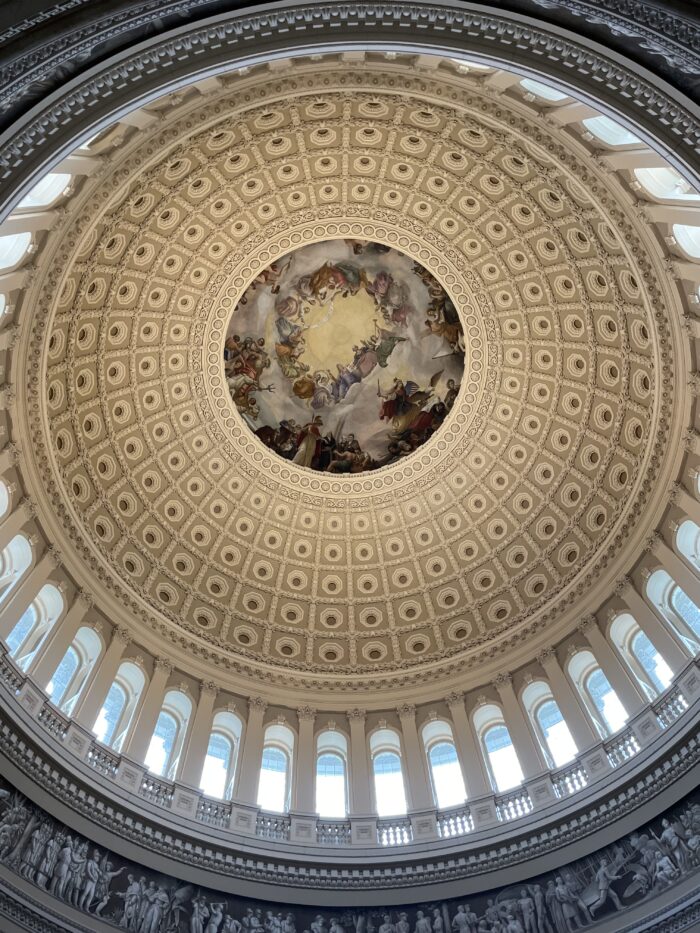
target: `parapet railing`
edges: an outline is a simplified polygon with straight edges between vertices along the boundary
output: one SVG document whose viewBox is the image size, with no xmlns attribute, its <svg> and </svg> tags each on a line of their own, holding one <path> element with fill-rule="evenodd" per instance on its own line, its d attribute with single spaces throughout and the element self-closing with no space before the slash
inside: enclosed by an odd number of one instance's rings
<svg viewBox="0 0 700 933">
<path fill-rule="evenodd" d="M 386 818 L 368 815 L 329 819 L 307 814 L 271 813 L 238 801 L 210 798 L 189 785 L 155 776 L 141 764 L 98 742 L 90 732 L 55 708 L 42 690 L 18 669 L 4 649 L 0 647 L 0 686 L 13 695 L 38 726 L 45 746 L 58 743 L 75 754 L 103 783 L 115 785 L 160 809 L 225 833 L 238 833 L 277 843 L 301 843 L 338 848 L 358 846 L 400 847 L 430 839 L 449 840 L 504 823 L 516 822 L 530 816 L 533 812 L 582 793 L 597 777 L 612 773 L 636 757 L 648 744 L 676 723 L 700 698 L 700 659 L 692 660 L 673 685 L 638 713 L 619 732 L 586 750 L 566 765 L 525 781 L 523 785 L 504 792 L 477 798 L 450 809 L 434 809 Z"/>
</svg>

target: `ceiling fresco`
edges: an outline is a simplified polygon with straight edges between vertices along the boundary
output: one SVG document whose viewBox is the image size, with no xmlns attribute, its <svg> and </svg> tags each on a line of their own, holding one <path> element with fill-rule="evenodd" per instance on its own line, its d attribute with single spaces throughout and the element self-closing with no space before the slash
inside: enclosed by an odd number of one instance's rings
<svg viewBox="0 0 700 933">
<path fill-rule="evenodd" d="M 230 319 L 224 350 L 224 367 L 231 396 L 245 422 L 265 445 L 297 465 L 328 473 L 358 473 L 395 463 L 421 446 L 437 431 L 457 398 L 464 367 L 464 335 L 455 306 L 438 280 L 416 261 L 394 249 L 376 242 L 338 239 L 304 246 L 266 267 L 248 287 Z"/>
</svg>

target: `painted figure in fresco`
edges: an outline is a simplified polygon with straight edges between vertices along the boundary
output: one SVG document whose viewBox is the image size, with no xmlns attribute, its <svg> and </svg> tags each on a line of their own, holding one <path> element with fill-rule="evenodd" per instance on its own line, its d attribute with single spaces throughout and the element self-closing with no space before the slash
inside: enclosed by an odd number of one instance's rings
<svg viewBox="0 0 700 933">
<path fill-rule="evenodd" d="M 654 870 L 654 881 L 659 887 L 663 888 L 669 886 L 679 877 L 680 873 L 669 857 L 660 852 L 656 852 L 656 856 Z"/>
<path fill-rule="evenodd" d="M 619 876 L 611 871 L 609 867 L 609 862 L 607 858 L 603 857 L 595 877 L 597 882 L 599 894 L 598 900 L 590 907 L 590 913 L 593 917 L 597 911 L 610 900 L 613 904 L 616 910 L 622 910 L 622 905 L 616 893 L 611 886 L 612 881 L 617 880 Z"/>
<path fill-rule="evenodd" d="M 209 911 L 204 897 L 200 895 L 194 898 L 191 903 L 192 907 L 192 911 L 190 919 L 190 933 L 204 933 L 205 928 L 205 924 L 209 917 Z"/>
<path fill-rule="evenodd" d="M 391 918 L 389 914 L 385 914 L 383 918 L 383 923 L 379 928 L 378 933 L 395 933 L 395 925 L 391 922 Z"/>
<path fill-rule="evenodd" d="M 538 933 L 553 933 L 551 924 L 547 915 L 545 895 L 541 885 L 535 884 L 530 887 L 530 889 L 535 906 L 536 912 Z"/>
<path fill-rule="evenodd" d="M 537 933 L 535 904 L 527 889 L 521 889 L 520 896 L 518 903 L 525 933 Z"/>
<path fill-rule="evenodd" d="M 424 911 L 418 910 L 416 914 L 416 921 L 414 933 L 432 933 L 432 925 L 430 919 L 426 918 Z"/>
<path fill-rule="evenodd" d="M 122 928 L 131 931 L 135 930 L 135 925 L 141 899 L 141 886 L 139 882 L 135 880 L 135 876 L 131 873 L 127 875 L 128 884 L 125 892 L 119 892 L 117 896 L 123 899 L 124 904 L 122 916 L 118 925 Z"/>
<path fill-rule="evenodd" d="M 71 837 L 67 836 L 63 846 L 59 852 L 56 863 L 50 886 L 50 893 L 62 899 L 63 897 L 72 857 L 73 842 Z"/>
<path fill-rule="evenodd" d="M 665 818 L 662 821 L 663 831 L 660 838 L 660 842 L 666 845 L 681 873 L 685 874 L 691 868 L 691 854 L 685 839 L 685 833 L 681 824 L 672 824 L 669 819 Z"/>
<path fill-rule="evenodd" d="M 301 466 L 312 467 L 320 452 L 320 443 L 322 420 L 320 416 L 317 415 L 301 429 L 297 438 L 297 451 L 292 461 Z"/>
</svg>

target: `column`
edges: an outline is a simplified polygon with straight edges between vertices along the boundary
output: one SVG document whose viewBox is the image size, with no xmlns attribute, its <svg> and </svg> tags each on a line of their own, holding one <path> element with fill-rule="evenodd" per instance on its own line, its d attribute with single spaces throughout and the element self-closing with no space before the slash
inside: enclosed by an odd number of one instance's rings
<svg viewBox="0 0 700 933">
<path fill-rule="evenodd" d="M 463 694 L 457 693 L 451 693 L 445 699 L 451 714 L 455 746 L 460 763 L 468 797 L 473 798 L 491 794 L 491 787 L 484 767 L 483 756 L 477 744 L 464 704 Z"/>
<path fill-rule="evenodd" d="M 651 550 L 671 577 L 685 592 L 688 597 L 700 605 L 700 579 L 697 575 L 674 550 L 673 551 L 658 534 L 653 536 Z"/>
<path fill-rule="evenodd" d="M 544 669 L 552 694 L 566 722 L 578 751 L 582 752 L 598 742 L 598 737 L 582 708 L 578 699 L 559 663 L 555 650 L 547 647 L 538 657 L 538 661 Z"/>
<path fill-rule="evenodd" d="M 268 704 L 262 697 L 250 697 L 248 701 L 249 711 L 242 747 L 237 787 L 236 799 L 253 806 L 257 805 L 257 795 L 264 743 L 264 717 Z"/>
<path fill-rule="evenodd" d="M 589 616 L 579 622 L 578 629 L 584 635 L 590 646 L 597 661 L 625 709 L 628 716 L 632 716 L 647 704 L 647 700 L 628 674 L 614 650 L 601 631 L 594 616 Z"/>
<path fill-rule="evenodd" d="M 416 709 L 414 705 L 404 704 L 397 709 L 400 721 L 403 740 L 404 755 L 405 759 L 403 763 L 404 780 L 407 786 L 409 809 L 414 810 L 434 809 L 436 805 L 434 800 L 427 770 L 427 758 L 421 741 L 418 735 L 415 719 Z"/>
<path fill-rule="evenodd" d="M 507 726 L 523 772 L 524 778 L 528 779 L 549 769 L 541 750 L 536 743 L 524 713 L 519 703 L 512 685 L 511 675 L 504 673 L 497 676 L 494 684 L 500 696 L 504 719 Z"/>
<path fill-rule="evenodd" d="M 50 575 L 60 564 L 60 556 L 53 550 L 49 549 L 29 571 L 11 593 L 7 602 L 0 610 L 0 637 L 5 639 L 24 614 Z"/>
<path fill-rule="evenodd" d="M 639 626 L 662 655 L 675 675 L 684 669 L 690 659 L 690 655 L 673 633 L 669 626 L 659 617 L 653 607 L 637 592 L 629 578 L 625 577 L 618 583 L 616 591 Z"/>
<path fill-rule="evenodd" d="M 294 763 L 292 788 L 293 792 L 293 799 L 292 809 L 302 814 L 312 814 L 316 813 L 315 796 L 315 780 L 316 774 L 314 740 L 314 724 L 317 711 L 307 706 L 297 709 L 299 726 L 298 741 Z"/>
<path fill-rule="evenodd" d="M 693 495 L 682 484 L 678 483 L 674 486 L 673 495 L 673 500 L 678 507 L 682 510 L 686 517 L 691 519 L 700 527 L 700 501 Z"/>
<path fill-rule="evenodd" d="M 173 669 L 171 663 L 165 658 L 156 658 L 154 662 L 154 670 L 147 688 L 124 751 L 127 756 L 141 763 L 144 762 L 161 709 L 167 684 Z"/>
<path fill-rule="evenodd" d="M 55 670 L 73 641 L 78 630 L 85 622 L 86 615 L 92 606 L 92 600 L 87 594 L 79 593 L 66 614 L 56 622 L 37 651 L 29 664 L 27 672 L 40 687 L 45 688 L 48 684 Z"/>
<path fill-rule="evenodd" d="M 347 712 L 350 730 L 350 765 L 349 772 L 350 794 L 350 812 L 354 815 L 368 815 L 373 811 L 370 784 L 370 771 L 365 730 L 366 711 L 361 709 L 352 709 Z"/>
<path fill-rule="evenodd" d="M 92 729 L 106 697 L 113 683 L 120 665 L 126 647 L 130 640 L 128 628 L 119 626 L 114 628 L 109 646 L 103 657 L 96 666 L 95 676 L 79 701 L 74 712 L 73 718 L 87 729 Z"/>
<path fill-rule="evenodd" d="M 24 526 L 35 514 L 35 508 L 33 502 L 26 497 L 19 502 L 17 506 L 4 520 L 0 525 L 0 550 L 1 552 L 17 534 L 21 531 Z"/>
<path fill-rule="evenodd" d="M 201 681 L 199 697 L 196 711 L 192 723 L 186 748 L 181 758 L 179 780 L 194 787 L 199 787 L 210 738 L 213 719 L 213 710 L 218 690 L 217 684 L 209 681 Z"/>
</svg>

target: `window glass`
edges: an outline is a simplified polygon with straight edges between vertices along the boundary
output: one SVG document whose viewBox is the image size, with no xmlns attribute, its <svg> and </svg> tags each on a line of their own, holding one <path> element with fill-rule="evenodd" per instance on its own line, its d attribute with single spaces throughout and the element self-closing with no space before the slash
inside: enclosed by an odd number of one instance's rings
<svg viewBox="0 0 700 933">
<path fill-rule="evenodd" d="M 127 702 L 127 695 L 122 686 L 116 682 L 112 684 L 92 730 L 97 740 L 107 745 L 111 745 L 121 717 Z"/>
<path fill-rule="evenodd" d="M 217 732 L 211 732 L 199 787 L 206 795 L 223 799 L 226 795 L 227 783 L 232 756 L 232 743 L 224 734 Z"/>
<path fill-rule="evenodd" d="M 642 142 L 639 138 L 619 124 L 607 117 L 603 115 L 585 119 L 582 122 L 587 130 L 603 141 L 611 145 L 627 145 Z"/>
<path fill-rule="evenodd" d="M 463 803 L 466 798 L 466 791 L 462 773 L 455 748 L 452 743 L 444 741 L 432 745 L 429 752 L 429 760 L 436 803 L 439 808 L 449 808 Z"/>
<path fill-rule="evenodd" d="M 620 729 L 627 722 L 628 716 L 623 706 L 600 667 L 596 669 L 586 677 L 585 685 L 589 695 L 595 706 L 601 715 L 609 732 L 613 733 Z"/>
<path fill-rule="evenodd" d="M 560 92 L 550 86 L 534 80 L 528 79 L 523 79 L 520 83 L 525 90 L 547 101 L 556 102 L 567 99 L 568 95 Z"/>
<path fill-rule="evenodd" d="M 31 243 L 31 233 L 19 233 L 11 235 L 0 236 L 0 271 L 2 271 L 14 268 L 26 253 Z"/>
<path fill-rule="evenodd" d="M 166 772 L 169 766 L 178 732 L 178 723 L 174 716 L 163 709 L 158 718 L 145 760 L 146 767 L 156 775 L 163 776 Z"/>
<path fill-rule="evenodd" d="M 661 693 L 669 686 L 673 678 L 673 674 L 667 663 L 651 642 L 644 632 L 640 631 L 632 638 L 631 647 L 632 652 L 648 676 L 657 692 Z"/>
<path fill-rule="evenodd" d="M 57 706 L 59 706 L 65 694 L 79 667 L 79 659 L 77 653 L 71 646 L 66 652 L 53 675 L 47 687 L 47 692 L 51 701 Z"/>
<path fill-rule="evenodd" d="M 700 194 L 676 171 L 669 167 L 657 167 L 635 169 L 634 173 L 637 179 L 653 197 L 669 199 L 690 200 L 696 201 L 700 199 Z"/>
<path fill-rule="evenodd" d="M 670 599 L 671 605 L 675 611 L 692 630 L 700 638 L 700 610 L 696 605 L 679 586 L 675 585 L 673 588 Z"/>
<path fill-rule="evenodd" d="M 492 774 L 498 791 L 504 791 L 522 783 L 523 777 L 521 768 L 507 728 L 504 724 L 492 726 L 485 731 L 483 737 L 483 742 L 489 761 Z"/>
<path fill-rule="evenodd" d="M 268 745 L 264 750 L 262 760 L 258 793 L 258 805 L 265 810 L 275 812 L 285 812 L 287 808 L 288 770 L 288 756 L 281 749 Z"/>
<path fill-rule="evenodd" d="M 552 759 L 556 767 L 560 767 L 575 758 L 577 749 L 567 725 L 556 702 L 551 698 L 540 704 L 537 710 L 536 716 L 543 736 Z"/>
<path fill-rule="evenodd" d="M 700 226 L 681 224 L 673 224 L 673 235 L 678 243 L 684 251 L 694 258 L 700 258 Z"/>
<path fill-rule="evenodd" d="M 61 195 L 68 185 L 71 178 L 70 174 L 62 173 L 48 173 L 19 203 L 17 208 L 39 208 L 49 206 Z"/>
<path fill-rule="evenodd" d="M 11 631 L 6 640 L 7 647 L 10 655 L 13 659 L 38 621 L 36 611 L 32 604 L 24 613 L 20 619 Z"/>
<path fill-rule="evenodd" d="M 332 753 L 323 753 L 317 757 L 316 788 L 316 809 L 320 816 L 331 818 L 343 818 L 346 814 L 346 788 L 345 761 L 340 755 Z"/>
<path fill-rule="evenodd" d="M 374 756 L 373 763 L 376 802 L 377 812 L 379 816 L 406 814 L 407 808 L 400 756 L 393 752 L 382 752 Z"/>
</svg>

